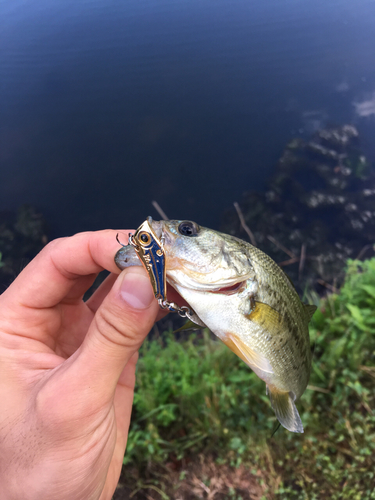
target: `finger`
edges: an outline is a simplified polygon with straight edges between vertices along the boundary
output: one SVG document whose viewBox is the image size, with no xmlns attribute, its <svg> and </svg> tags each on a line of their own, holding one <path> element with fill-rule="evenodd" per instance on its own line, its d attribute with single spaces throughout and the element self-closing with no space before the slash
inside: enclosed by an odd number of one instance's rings
<svg viewBox="0 0 375 500">
<path fill-rule="evenodd" d="M 117 279 L 117 275 L 111 273 L 103 282 L 93 294 L 86 302 L 86 304 L 90 309 L 91 311 L 95 313 L 105 297 L 108 293 L 116 279 Z M 168 285 L 167 292 L 168 301 L 177 303 L 180 306 L 188 306 L 187 302 L 186 302 L 172 286 Z M 157 316 L 156 321 L 158 321 L 164 317 L 169 313 L 168 309 L 159 309 Z"/>
<path fill-rule="evenodd" d="M 114 261 L 114 257 L 119 247 L 116 237 L 118 231 L 112 230 L 80 233 L 71 237 L 54 240 L 46 246 L 20 274 L 5 292 L 1 295 L 1 301 L 10 301 L 29 308 L 46 308 L 54 306 L 63 300 L 73 302 L 81 299 L 83 294 L 97 273 L 104 269 L 119 275 L 119 271 Z M 126 243 L 128 237 L 121 231 L 122 239 Z"/>
<path fill-rule="evenodd" d="M 130 359 L 138 349 L 154 323 L 159 307 L 154 295 L 148 276 L 142 267 L 133 267 L 123 271 L 118 278 L 98 309 L 87 334 L 80 348 L 59 369 L 56 373 L 56 385 L 51 380 L 48 390 L 53 392 L 58 387 L 64 387 L 64 392 L 60 396 L 59 406 L 65 407 L 61 398 L 75 401 L 74 410 L 69 407 L 70 417 L 72 412 L 85 413 L 86 409 L 79 406 L 88 404 L 90 408 L 107 404 L 113 398 L 118 380 Z M 85 395 L 82 399 L 82 388 L 85 388 Z"/>
</svg>

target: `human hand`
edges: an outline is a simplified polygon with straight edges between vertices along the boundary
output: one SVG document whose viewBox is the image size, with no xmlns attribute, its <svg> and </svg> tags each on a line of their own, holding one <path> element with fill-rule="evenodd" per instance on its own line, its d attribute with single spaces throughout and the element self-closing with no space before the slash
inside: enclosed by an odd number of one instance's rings
<svg viewBox="0 0 375 500">
<path fill-rule="evenodd" d="M 44 248 L 0 297 L 0 499 L 5 500 L 110 500 L 114 491 L 120 474 L 127 437 L 133 399 L 137 351 L 160 312 L 146 272 L 141 267 L 130 267 L 117 276 L 118 271 L 113 258 L 118 248 L 114 230 L 80 234 L 53 241 Z M 87 302 L 83 302 L 82 297 L 102 268 L 117 274 L 111 274 Z"/>
</svg>

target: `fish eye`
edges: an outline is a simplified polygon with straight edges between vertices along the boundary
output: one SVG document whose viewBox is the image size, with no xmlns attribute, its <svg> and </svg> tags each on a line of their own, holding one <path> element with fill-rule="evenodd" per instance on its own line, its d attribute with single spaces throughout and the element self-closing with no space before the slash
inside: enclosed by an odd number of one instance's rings
<svg viewBox="0 0 375 500">
<path fill-rule="evenodd" d="M 198 227 L 194 222 L 190 221 L 184 221 L 180 223 L 178 227 L 178 231 L 181 235 L 186 236 L 196 236 L 198 233 Z"/>
</svg>

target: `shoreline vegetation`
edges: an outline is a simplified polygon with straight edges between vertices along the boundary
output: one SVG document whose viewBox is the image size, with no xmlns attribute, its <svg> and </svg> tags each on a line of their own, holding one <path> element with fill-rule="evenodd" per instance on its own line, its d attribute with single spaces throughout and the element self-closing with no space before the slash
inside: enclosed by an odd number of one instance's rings
<svg viewBox="0 0 375 500">
<path fill-rule="evenodd" d="M 221 230 L 254 243 L 263 251 L 272 257 L 287 273 L 301 294 L 307 289 L 318 291 L 319 295 L 338 290 L 343 281 L 346 260 L 369 258 L 374 254 L 375 230 L 375 171 L 361 149 L 359 133 L 351 124 L 319 130 L 308 139 L 295 138 L 287 144 L 263 193 L 252 191 L 245 193 L 240 201 L 224 213 Z"/>
<path fill-rule="evenodd" d="M 24 204 L 18 208 L 16 212 L 6 210 L 0 211 L 0 293 L 2 293 L 12 282 L 21 271 L 36 255 L 48 242 L 48 231 L 47 224 L 42 214 L 32 205 Z"/>
</svg>

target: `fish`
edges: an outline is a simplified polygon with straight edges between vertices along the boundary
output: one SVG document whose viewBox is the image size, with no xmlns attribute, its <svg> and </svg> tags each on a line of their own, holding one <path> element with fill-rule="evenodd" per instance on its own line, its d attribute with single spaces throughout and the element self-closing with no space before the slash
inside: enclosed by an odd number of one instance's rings
<svg viewBox="0 0 375 500">
<path fill-rule="evenodd" d="M 169 220 L 155 221 L 149 216 L 146 222 L 162 243 L 165 256 L 166 280 L 192 308 L 197 321 L 206 326 L 255 372 L 257 376 L 265 382 L 272 409 L 281 425 L 291 432 L 303 433 L 304 429 L 296 404 L 306 389 L 310 376 L 312 359 L 308 326 L 317 306 L 302 303 L 292 282 L 283 270 L 266 254 L 249 243 L 236 237 L 203 227 L 190 220 Z M 129 265 L 142 265 L 133 246 L 129 245 L 120 249 L 115 256 L 116 265 L 122 270 Z"/>
</svg>

